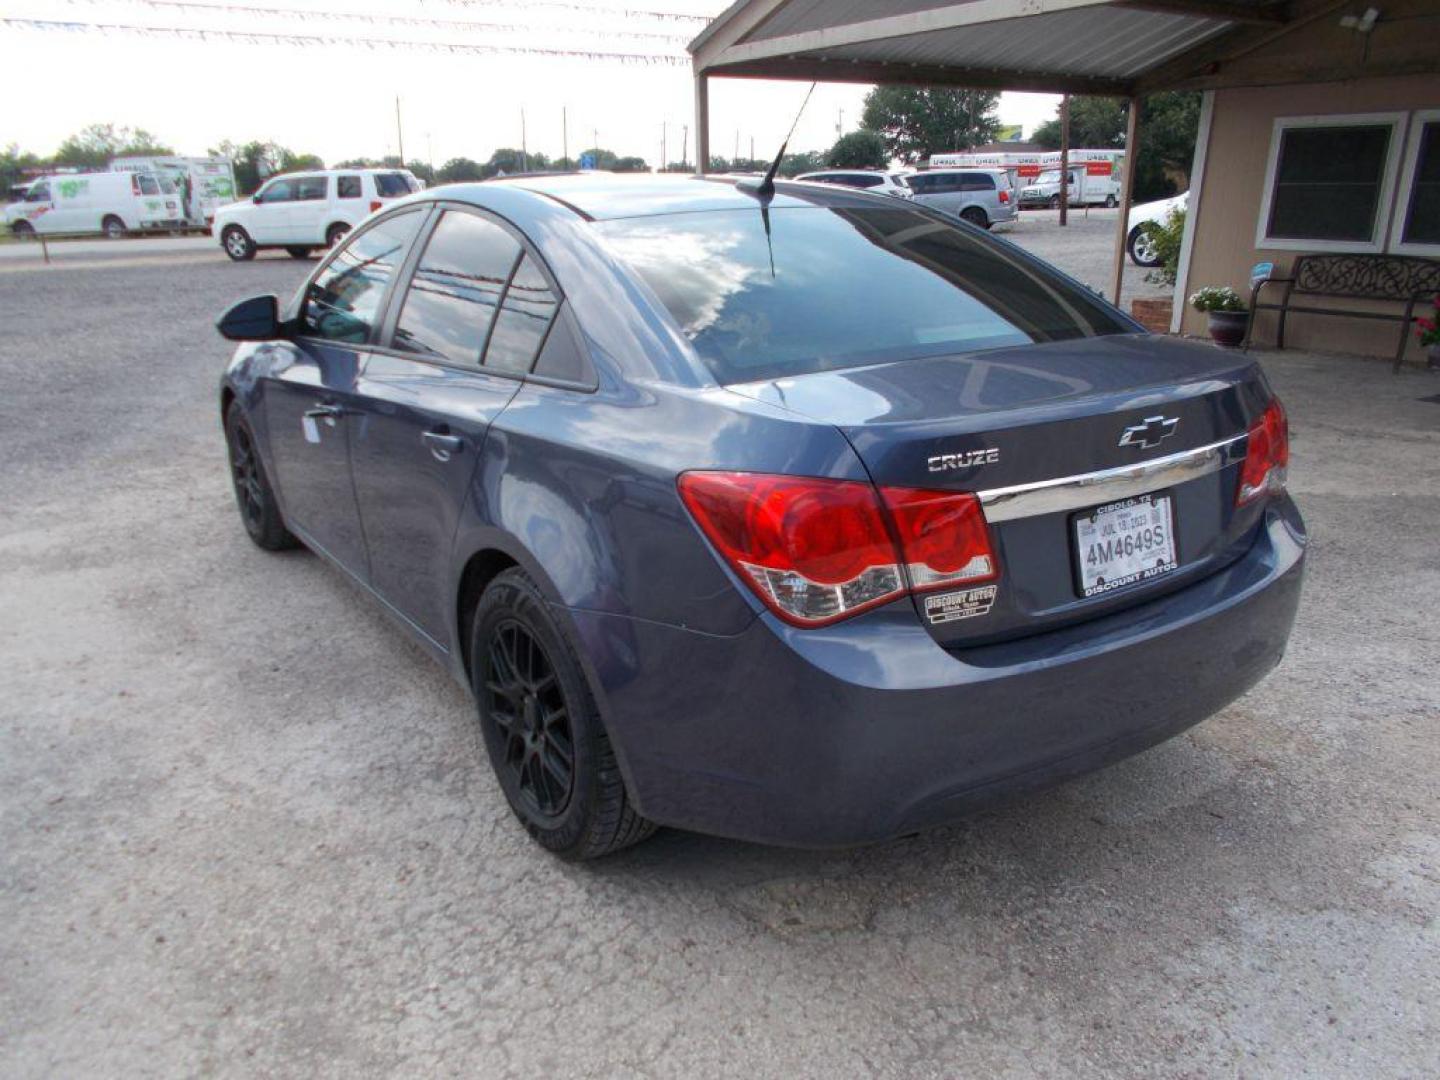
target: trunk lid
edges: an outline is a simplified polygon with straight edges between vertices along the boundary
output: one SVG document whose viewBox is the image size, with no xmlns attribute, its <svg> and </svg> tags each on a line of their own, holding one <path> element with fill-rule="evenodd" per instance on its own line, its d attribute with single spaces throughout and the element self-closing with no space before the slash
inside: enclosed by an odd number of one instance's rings
<svg viewBox="0 0 1440 1080">
<path fill-rule="evenodd" d="M 1258 367 L 1243 354 L 1151 336 L 1111 335 L 1090 339 L 907 361 L 730 386 L 734 390 L 840 428 L 878 485 L 982 493 L 1000 573 L 994 581 L 915 597 L 919 613 L 938 642 L 956 646 L 1019 636 L 1095 616 L 1154 597 L 1218 569 L 1246 550 L 1262 511 L 1257 503 L 1237 510 L 1234 499 L 1248 426 L 1272 396 Z M 1155 509 L 1149 520 L 1172 535 L 1162 552 L 1173 553 L 1174 569 L 1157 569 L 1126 585 L 1120 570 L 1139 563 L 1095 562 L 1093 545 L 1139 519 L 1092 511 L 1138 498 Z M 1089 579 L 1082 568 L 1082 545 L 1093 558 Z M 1096 572 L 1113 572 L 1108 582 L 1097 585 Z"/>
</svg>

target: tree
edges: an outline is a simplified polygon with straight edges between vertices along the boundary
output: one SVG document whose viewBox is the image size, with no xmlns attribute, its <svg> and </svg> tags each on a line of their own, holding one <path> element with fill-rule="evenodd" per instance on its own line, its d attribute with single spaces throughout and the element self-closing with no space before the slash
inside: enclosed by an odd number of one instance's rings
<svg viewBox="0 0 1440 1080">
<path fill-rule="evenodd" d="M 252 141 L 241 146 L 229 140 L 225 140 L 208 150 L 209 155 L 228 158 L 234 167 L 237 186 L 241 195 L 254 193 L 270 176 L 285 172 L 324 169 L 324 161 L 316 155 L 295 152 L 274 142 Z"/>
<path fill-rule="evenodd" d="M 1138 202 L 1165 196 L 1187 188 L 1198 129 L 1200 93 L 1174 91 L 1152 95 L 1142 101 L 1140 124 L 1140 151 L 1135 165 L 1133 198 Z M 1071 99 L 1071 146 L 1078 148 L 1123 148 L 1128 115 L 1128 103 L 1117 99 L 1076 96 Z M 1060 123 L 1056 118 L 1036 127 L 1031 140 L 1048 149 L 1060 149 Z"/>
<path fill-rule="evenodd" d="M 617 157 L 611 166 L 614 172 L 627 173 L 649 172 L 649 166 L 643 158 L 636 156 Z"/>
<path fill-rule="evenodd" d="M 883 169 L 888 162 L 886 142 L 879 132 L 863 128 L 841 136 L 826 154 L 826 166 L 838 168 Z"/>
<path fill-rule="evenodd" d="M 456 157 L 445 163 L 438 172 L 437 179 L 439 183 L 475 182 L 485 178 L 484 166 L 474 160 L 464 157 Z"/>
<path fill-rule="evenodd" d="M 25 170 L 37 169 L 44 164 L 35 154 L 21 151 L 18 144 L 10 144 L 0 154 L 0 189 L 6 190 L 25 181 Z"/>
<path fill-rule="evenodd" d="M 487 163 L 483 166 L 485 177 L 543 170 L 549 168 L 549 158 L 541 153 L 528 153 L 512 148 L 499 148 L 494 151 Z"/>
<path fill-rule="evenodd" d="M 782 159 L 778 174 L 783 177 L 790 177 L 819 170 L 825 167 L 824 159 L 820 153 L 813 151 L 802 151 L 804 152 L 787 153 Z M 768 169 L 770 162 L 757 163 L 761 168 Z"/>
<path fill-rule="evenodd" d="M 887 86 L 881 85 L 866 94 L 862 116 L 862 127 L 879 133 L 883 138 L 887 156 L 913 163 L 937 152 L 965 149 L 993 138 L 999 127 L 996 111 L 999 100 L 998 92 L 929 87 Z"/>
<path fill-rule="evenodd" d="M 88 169 L 105 169 L 113 158 L 125 156 L 157 156 L 174 154 L 173 148 L 159 142 L 151 133 L 141 128 L 132 128 L 105 123 L 89 125 L 62 142 L 53 159 L 55 164 Z"/>
</svg>

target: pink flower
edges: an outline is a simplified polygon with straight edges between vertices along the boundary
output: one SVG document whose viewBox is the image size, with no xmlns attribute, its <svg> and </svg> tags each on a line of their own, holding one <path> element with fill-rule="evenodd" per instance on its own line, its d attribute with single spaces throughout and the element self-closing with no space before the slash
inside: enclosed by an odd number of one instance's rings
<svg viewBox="0 0 1440 1080">
<path fill-rule="evenodd" d="M 1420 327 L 1427 331 L 1434 331 L 1437 326 L 1436 322 L 1432 320 L 1424 318 L 1417 318 L 1416 321 Z"/>
</svg>

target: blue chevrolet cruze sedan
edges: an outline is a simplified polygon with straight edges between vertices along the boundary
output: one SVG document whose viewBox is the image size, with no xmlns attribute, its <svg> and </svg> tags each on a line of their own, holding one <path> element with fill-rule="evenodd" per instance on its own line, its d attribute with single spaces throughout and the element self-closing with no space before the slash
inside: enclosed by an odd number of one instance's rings
<svg viewBox="0 0 1440 1080">
<path fill-rule="evenodd" d="M 219 330 L 241 343 L 223 378 L 220 403 L 240 513 L 251 538 L 267 550 L 302 544 L 335 564 L 473 692 L 487 752 L 510 807 L 540 845 L 571 859 L 597 856 L 643 839 L 659 824 L 784 845 L 825 846 L 880 840 L 949 821 L 998 796 L 1041 786 L 1133 753 L 1204 719 L 1252 686 L 1281 659 L 1299 600 L 1306 533 L 1286 489 L 1287 419 L 1259 367 L 1243 354 L 1149 335 L 1095 294 L 1014 246 L 928 208 L 828 185 L 592 174 L 439 187 L 386 207 L 332 250 L 288 304 L 266 295 L 234 305 Z"/>
</svg>

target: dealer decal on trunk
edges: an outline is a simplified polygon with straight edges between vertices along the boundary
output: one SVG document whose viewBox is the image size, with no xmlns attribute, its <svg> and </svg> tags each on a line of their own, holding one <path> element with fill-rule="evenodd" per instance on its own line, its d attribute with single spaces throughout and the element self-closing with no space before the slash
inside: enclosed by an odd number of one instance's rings
<svg viewBox="0 0 1440 1080">
<path fill-rule="evenodd" d="M 992 607 L 998 587 L 994 585 L 980 587 L 925 597 L 925 614 L 933 625 L 987 614 Z"/>
</svg>

